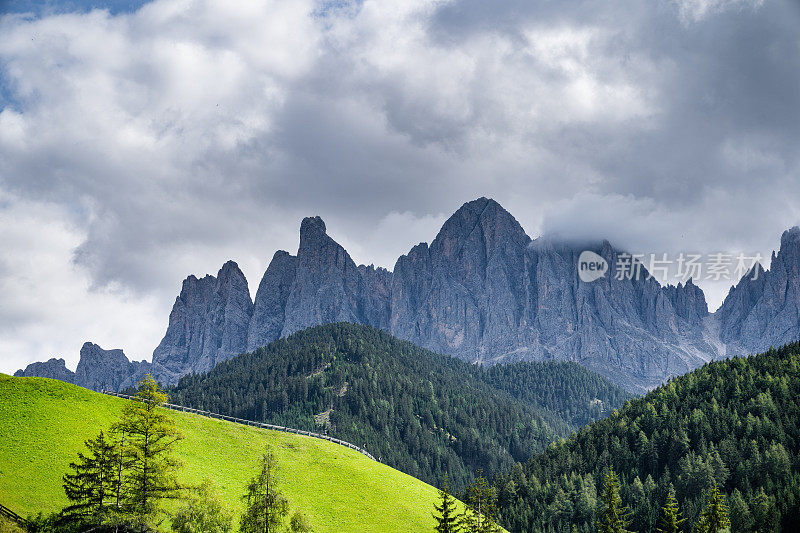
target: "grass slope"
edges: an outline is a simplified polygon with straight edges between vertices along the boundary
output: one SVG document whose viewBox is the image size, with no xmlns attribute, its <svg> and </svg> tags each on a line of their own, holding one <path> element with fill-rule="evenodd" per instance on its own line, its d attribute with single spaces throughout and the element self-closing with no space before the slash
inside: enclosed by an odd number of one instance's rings
<svg viewBox="0 0 800 533">
<path fill-rule="evenodd" d="M 218 487 L 227 507 L 237 518 L 241 510 L 240 497 L 249 478 L 255 473 L 259 457 L 268 443 L 274 447 L 280 470 L 281 487 L 294 509 L 302 509 L 317 532 L 385 532 L 432 531 L 431 510 L 437 496 L 435 488 L 342 446 L 312 438 L 258 429 L 184 413 L 173 413 L 184 438 L 177 454 L 184 463 L 181 479 L 186 483 L 198 483 L 205 477 L 211 478 Z M 119 414 L 124 401 L 61 382 L 42 378 L 16 378 L 0 374 L 0 502 L 21 515 L 60 509 L 67 503 L 61 486 L 61 476 L 83 448 L 83 441 L 109 426 Z"/>
</svg>

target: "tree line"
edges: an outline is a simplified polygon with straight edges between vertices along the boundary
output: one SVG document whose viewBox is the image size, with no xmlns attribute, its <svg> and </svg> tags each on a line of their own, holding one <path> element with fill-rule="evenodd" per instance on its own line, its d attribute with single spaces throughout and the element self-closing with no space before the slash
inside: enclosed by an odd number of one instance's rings
<svg viewBox="0 0 800 533">
<path fill-rule="evenodd" d="M 212 481 L 207 479 L 197 486 L 184 485 L 179 479 L 181 464 L 175 456 L 175 447 L 183 438 L 168 410 L 162 407 L 168 397 L 149 374 L 139 383 L 133 400 L 125 402 L 120 417 L 110 428 L 85 442 L 86 450 L 80 453 L 63 476 L 63 487 L 70 504 L 57 513 L 35 517 L 30 520 L 29 530 L 34 533 L 86 533 L 91 532 L 140 533 L 171 531 L 179 533 L 228 533 L 233 531 L 233 517 L 225 511 Z M 268 447 L 260 462 L 260 469 L 250 481 L 242 498 L 245 509 L 239 521 L 238 532 L 243 533 L 308 533 L 312 529 L 303 514 L 297 510 L 290 516 L 289 503 L 278 488 L 278 467 L 272 450 Z"/>
<path fill-rule="evenodd" d="M 483 477 L 479 475 L 478 480 L 467 488 L 463 496 L 467 508 L 458 513 L 456 500 L 451 493 L 447 477 L 439 491 L 439 502 L 434 505 L 435 533 L 499 533 L 497 500 L 495 488 L 488 485 Z M 615 471 L 611 470 L 605 474 L 603 486 L 598 498 L 598 502 L 592 526 L 597 533 L 636 533 L 628 528 L 632 522 L 630 509 L 623 505 L 619 489 L 619 479 Z M 705 505 L 697 521 L 691 530 L 695 533 L 719 533 L 728 532 L 730 527 L 729 510 L 724 497 L 719 491 L 718 487 L 714 483 L 705 498 Z M 656 532 L 661 533 L 680 533 L 686 520 L 682 516 L 675 494 L 675 488 L 670 486 L 665 504 L 662 508 L 660 522 Z M 571 531 L 578 532 L 578 527 L 573 525 Z"/>
<path fill-rule="evenodd" d="M 671 380 L 643 397 L 632 400 L 610 416 L 581 429 L 567 439 L 558 442 L 492 479 L 497 494 L 500 522 L 511 532 L 586 533 L 595 531 L 595 513 L 603 496 L 596 484 L 612 469 L 618 473 L 619 492 L 630 508 L 630 530 L 649 533 L 658 530 L 661 505 L 671 494 L 686 520 L 683 530 L 692 530 L 704 514 L 707 494 L 714 489 L 725 495 L 730 509 L 730 530 L 734 533 L 800 531 L 800 344 L 794 343 L 762 354 L 710 363 L 695 371 Z"/>
</svg>

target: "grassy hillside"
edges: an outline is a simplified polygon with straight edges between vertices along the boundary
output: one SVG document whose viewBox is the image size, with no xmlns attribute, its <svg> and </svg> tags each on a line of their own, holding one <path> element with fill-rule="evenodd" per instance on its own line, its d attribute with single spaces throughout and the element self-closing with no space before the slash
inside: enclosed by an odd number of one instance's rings
<svg viewBox="0 0 800 533">
<path fill-rule="evenodd" d="M 503 523 L 513 532 L 589 532 L 596 531 L 592 523 L 602 477 L 609 467 L 619 474 L 623 502 L 633 510 L 631 530 L 641 532 L 654 531 L 670 485 L 674 485 L 683 515 L 688 519 L 684 529 L 688 531 L 700 513 L 708 490 L 715 482 L 728 499 L 733 533 L 800 531 L 800 342 L 758 355 L 715 362 L 676 379 L 629 403 L 609 417 L 581 429 L 566 440 L 533 457 L 524 468 L 516 468 L 495 480 L 501 502 Z"/>
<path fill-rule="evenodd" d="M 340 323 L 308 328 L 253 352 L 223 362 L 207 373 L 183 377 L 172 393 L 178 403 L 242 418 L 314 430 L 323 427 L 339 438 L 358 444 L 389 465 L 433 484 L 441 480 L 446 471 L 456 490 L 464 487 L 479 468 L 490 476 L 543 449 L 555 439 L 569 435 L 577 421 L 585 422 L 599 417 L 602 407 L 619 407 L 628 395 L 601 377 L 573 364 L 522 363 L 489 371 L 456 358 L 434 353 L 365 325 Z"/>
<path fill-rule="evenodd" d="M 257 429 L 183 413 L 174 413 L 179 429 L 186 438 L 179 444 L 178 456 L 184 463 L 182 481 L 196 484 L 206 477 L 211 478 L 219 488 L 227 508 L 238 516 L 241 509 L 240 499 L 247 481 L 255 472 L 259 457 L 268 443 L 274 447 L 280 470 L 282 489 L 295 509 L 302 509 L 317 532 L 391 532 L 426 531 L 432 529 L 431 510 L 437 494 L 434 488 L 389 467 L 373 461 L 354 451 L 326 441 L 288 434 Z M 0 503 L 23 515 L 60 509 L 66 502 L 61 485 L 61 477 L 83 446 L 84 440 L 107 428 L 118 415 L 124 401 L 61 382 L 42 378 L 16 378 L 0 374 Z"/>
</svg>

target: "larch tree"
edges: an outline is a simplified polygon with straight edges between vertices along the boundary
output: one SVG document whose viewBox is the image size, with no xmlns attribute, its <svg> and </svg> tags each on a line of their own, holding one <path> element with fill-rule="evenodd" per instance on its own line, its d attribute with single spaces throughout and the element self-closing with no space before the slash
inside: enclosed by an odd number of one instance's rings
<svg viewBox="0 0 800 533">
<path fill-rule="evenodd" d="M 720 493 L 716 484 L 714 482 L 708 497 L 706 506 L 695 528 L 698 533 L 718 533 L 729 530 L 731 524 L 728 515 L 728 508 L 725 502 L 724 496 Z"/>
<path fill-rule="evenodd" d="M 260 472 L 252 478 L 247 487 L 247 492 L 244 496 L 245 510 L 241 518 L 240 527 L 240 533 L 277 533 L 288 513 L 288 502 L 278 489 L 277 463 L 272 450 L 269 446 L 261 459 Z"/>
<path fill-rule="evenodd" d="M 497 498 L 495 489 L 487 481 L 479 470 L 477 479 L 467 489 L 465 495 L 466 510 L 461 516 L 460 524 L 464 533 L 498 533 L 500 529 L 496 522 L 497 518 Z"/>
<path fill-rule="evenodd" d="M 139 384 L 134 400 L 126 402 L 119 421 L 113 426 L 113 430 L 125 436 L 122 458 L 125 467 L 122 471 L 124 490 L 121 507 L 132 516 L 137 528 L 147 529 L 156 516 L 161 500 L 179 498 L 182 493 L 182 488 L 177 480 L 177 471 L 180 465 L 174 456 L 174 447 L 182 437 L 178 431 L 174 421 L 163 406 L 168 398 L 151 375 L 147 375 Z"/>
</svg>

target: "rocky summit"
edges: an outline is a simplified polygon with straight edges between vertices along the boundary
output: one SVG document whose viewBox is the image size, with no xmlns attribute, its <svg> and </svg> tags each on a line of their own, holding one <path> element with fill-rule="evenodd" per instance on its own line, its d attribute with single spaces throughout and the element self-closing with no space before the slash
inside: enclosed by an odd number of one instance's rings
<svg viewBox="0 0 800 533">
<path fill-rule="evenodd" d="M 421 243 L 397 260 L 393 270 L 355 264 L 345 249 L 331 238 L 321 217 L 310 217 L 302 220 L 297 255 L 278 250 L 273 256 L 252 302 L 245 276 L 231 260 L 215 276 L 187 277 L 170 314 L 168 328 L 147 370 L 166 383 L 174 383 L 180 376 L 209 370 L 219 362 L 311 326 L 334 322 L 357 322 L 377 327 L 429 349 L 483 364 L 527 360 L 566 360 L 580 363 L 632 391 L 640 393 L 716 358 L 760 351 L 800 338 L 800 228 L 785 232 L 768 271 L 759 268 L 733 287 L 719 311 L 709 314 L 703 291 L 692 282 L 663 286 L 645 274 L 636 279 L 619 279 L 611 273 L 587 283 L 578 277 L 578 256 L 588 249 L 612 266 L 622 252 L 607 241 L 577 242 L 545 236 L 532 240 L 512 215 L 492 199 L 482 198 L 466 203 L 446 221 L 431 244 Z M 93 359 L 82 359 L 74 379 L 95 389 L 100 383 L 118 387 L 131 383 L 110 369 L 125 367 L 118 355 L 107 355 L 96 363 L 100 377 L 92 377 Z M 30 371 L 70 377 L 67 369 L 52 360 Z M 143 363 L 132 363 L 131 376 L 143 372 Z"/>
<path fill-rule="evenodd" d="M 221 267 L 216 277 L 208 275 L 200 279 L 190 275 L 183 283 L 181 292 L 173 305 L 166 334 L 154 352 L 152 374 L 158 379 L 166 383 L 173 383 L 182 375 L 192 372 L 198 373 L 211 369 L 218 363 L 246 350 L 249 327 L 253 314 L 253 305 L 250 296 L 247 280 L 235 262 L 229 261 Z"/>
<path fill-rule="evenodd" d="M 145 361 L 137 362 L 129 361 L 121 349 L 105 350 L 97 345 L 86 341 L 80 351 L 80 359 L 75 373 L 66 368 L 64 359 L 53 358 L 43 363 L 38 362 L 30 364 L 23 370 L 16 371 L 15 376 L 22 377 L 35 376 L 61 380 L 87 388 L 99 391 L 106 390 L 115 391 L 122 390 L 135 385 L 138 380 L 151 370 L 151 364 Z"/>
<path fill-rule="evenodd" d="M 45 362 L 35 362 L 28 365 L 25 369 L 21 369 L 15 372 L 14 377 L 41 377 L 60 380 L 70 383 L 75 383 L 75 374 L 67 368 L 63 358 L 52 358 Z"/>
</svg>

